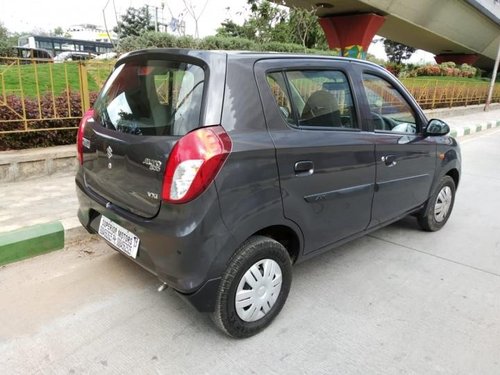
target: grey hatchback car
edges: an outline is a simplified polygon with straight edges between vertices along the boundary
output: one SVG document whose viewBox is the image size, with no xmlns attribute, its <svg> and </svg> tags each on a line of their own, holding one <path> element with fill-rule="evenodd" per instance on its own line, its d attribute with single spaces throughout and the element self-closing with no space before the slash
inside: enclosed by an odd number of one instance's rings
<svg viewBox="0 0 500 375">
<path fill-rule="evenodd" d="M 248 337 L 266 328 L 283 308 L 291 286 L 293 265 L 412 214 L 425 231 L 436 231 L 443 227 L 451 214 L 461 171 L 460 152 L 456 140 L 447 135 L 449 127 L 440 120 L 427 120 L 419 106 L 397 79 L 381 67 L 365 61 L 320 56 L 167 49 L 151 49 L 129 53 L 119 59 L 92 108 L 82 118 L 77 137 L 79 167 L 76 177 L 80 222 L 90 233 L 97 233 L 113 247 L 155 275 L 202 312 L 210 313 L 216 325 L 232 337 Z"/>
</svg>

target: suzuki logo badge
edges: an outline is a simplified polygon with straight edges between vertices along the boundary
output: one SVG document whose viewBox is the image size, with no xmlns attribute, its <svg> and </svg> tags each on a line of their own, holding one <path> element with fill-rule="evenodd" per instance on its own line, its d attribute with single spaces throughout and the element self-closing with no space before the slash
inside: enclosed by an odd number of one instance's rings
<svg viewBox="0 0 500 375">
<path fill-rule="evenodd" d="M 108 159 L 112 159 L 111 158 L 113 155 L 113 151 L 110 145 L 106 148 L 106 152 Z M 112 164 L 110 161 L 108 164 L 108 169 L 112 169 Z"/>
</svg>

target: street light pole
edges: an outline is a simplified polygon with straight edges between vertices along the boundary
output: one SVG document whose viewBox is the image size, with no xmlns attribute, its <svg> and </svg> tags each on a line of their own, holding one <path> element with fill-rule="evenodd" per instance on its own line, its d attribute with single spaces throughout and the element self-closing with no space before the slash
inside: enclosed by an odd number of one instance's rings
<svg viewBox="0 0 500 375">
<path fill-rule="evenodd" d="M 499 44 L 497 54 L 493 71 L 492 73 L 492 77 L 488 93 L 488 96 L 485 104 L 484 111 L 487 111 L 492 99 L 492 96 L 496 79 L 499 64 L 500 60 L 500 42 Z"/>
<path fill-rule="evenodd" d="M 159 7 L 155 6 L 155 31 L 157 32 L 159 31 L 158 22 L 158 8 Z"/>
</svg>

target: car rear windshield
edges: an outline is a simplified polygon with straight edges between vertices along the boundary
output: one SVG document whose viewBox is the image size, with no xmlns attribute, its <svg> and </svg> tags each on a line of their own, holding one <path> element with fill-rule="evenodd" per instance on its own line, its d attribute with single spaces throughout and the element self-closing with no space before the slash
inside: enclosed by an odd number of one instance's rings
<svg viewBox="0 0 500 375">
<path fill-rule="evenodd" d="M 150 136 L 161 136 L 176 135 L 181 136 L 198 127 L 200 123 L 201 105 L 203 95 L 204 77 L 204 70 L 199 66 L 181 62 L 159 60 L 139 61 L 141 62 L 130 61 L 118 66 L 109 77 L 94 105 L 97 120 L 104 127 L 128 134 Z"/>
</svg>

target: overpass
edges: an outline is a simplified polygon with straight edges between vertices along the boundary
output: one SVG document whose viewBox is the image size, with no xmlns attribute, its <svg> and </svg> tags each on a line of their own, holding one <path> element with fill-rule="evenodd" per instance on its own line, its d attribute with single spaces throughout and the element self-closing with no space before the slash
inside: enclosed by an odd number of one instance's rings
<svg viewBox="0 0 500 375">
<path fill-rule="evenodd" d="M 286 0 L 286 6 L 311 9 L 315 7 L 330 47 L 347 56 L 359 56 L 366 52 L 373 36 L 377 34 L 392 40 L 435 54 L 437 62 L 452 61 L 459 63 L 466 62 L 487 70 L 492 70 L 500 41 L 500 0 L 422 0 L 416 1 L 406 0 Z"/>
</svg>

